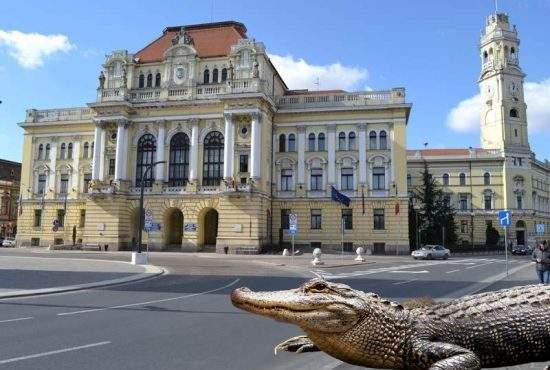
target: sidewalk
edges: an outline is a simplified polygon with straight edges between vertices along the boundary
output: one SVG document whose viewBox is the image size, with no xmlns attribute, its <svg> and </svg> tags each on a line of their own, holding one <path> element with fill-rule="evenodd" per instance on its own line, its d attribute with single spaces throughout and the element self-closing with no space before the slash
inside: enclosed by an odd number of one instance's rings
<svg viewBox="0 0 550 370">
<path fill-rule="evenodd" d="M 116 261 L 70 258 L 50 258 L 23 256 L 10 256 L 2 255 L 0 259 L 0 298 L 18 297 L 43 294 L 47 294 L 92 288 L 135 281 L 155 276 L 163 273 L 164 269 L 153 266 L 136 266 L 126 262 Z"/>
</svg>

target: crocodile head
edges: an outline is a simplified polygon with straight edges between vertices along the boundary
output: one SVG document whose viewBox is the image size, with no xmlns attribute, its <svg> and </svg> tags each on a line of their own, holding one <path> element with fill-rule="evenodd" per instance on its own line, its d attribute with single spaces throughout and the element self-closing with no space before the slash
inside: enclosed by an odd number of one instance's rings
<svg viewBox="0 0 550 370">
<path fill-rule="evenodd" d="M 355 290 L 346 285 L 329 282 L 319 279 L 312 279 L 296 289 L 265 292 L 254 292 L 247 288 L 240 288 L 233 291 L 231 295 L 231 299 L 234 306 L 247 311 L 269 317 L 281 321 L 297 325 L 307 331 L 331 333 L 347 331 L 359 321 L 367 305 L 366 299 L 369 295 Z"/>
</svg>

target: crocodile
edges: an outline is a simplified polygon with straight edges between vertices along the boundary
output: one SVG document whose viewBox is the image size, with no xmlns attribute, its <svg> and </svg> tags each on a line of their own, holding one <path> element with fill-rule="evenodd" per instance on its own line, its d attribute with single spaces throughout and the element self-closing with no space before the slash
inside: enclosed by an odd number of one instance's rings
<svg viewBox="0 0 550 370">
<path fill-rule="evenodd" d="M 254 292 L 245 287 L 234 290 L 231 294 L 232 305 L 243 310 L 299 326 L 305 334 L 286 340 L 275 347 L 275 353 L 280 350 L 299 353 L 321 351 L 350 364 L 367 367 L 396 369 L 471 370 L 489 367 L 510 366 L 523 363 L 550 361 L 550 285 L 530 285 L 467 296 L 444 303 L 435 303 L 424 307 L 408 308 L 372 293 L 355 290 L 346 285 L 313 278 L 296 289 L 277 291 L 264 291 Z"/>
</svg>

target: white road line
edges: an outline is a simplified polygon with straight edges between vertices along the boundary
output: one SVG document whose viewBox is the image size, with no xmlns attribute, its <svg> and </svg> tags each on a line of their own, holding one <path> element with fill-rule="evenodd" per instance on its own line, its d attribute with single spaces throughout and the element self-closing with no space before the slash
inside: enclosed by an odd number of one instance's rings
<svg viewBox="0 0 550 370">
<path fill-rule="evenodd" d="M 457 270 L 452 270 L 445 272 L 448 274 L 460 271 L 460 269 L 455 269 Z"/>
<path fill-rule="evenodd" d="M 225 289 L 237 283 L 240 279 L 239 277 L 230 283 L 221 287 L 207 291 L 181 296 L 151 301 L 134 303 L 130 304 L 115 306 L 93 309 L 60 313 L 56 314 L 59 316 L 63 316 L 80 314 L 85 313 L 95 312 L 113 309 L 116 309 L 132 307 L 146 305 L 165 302 L 189 298 L 202 295 L 211 293 Z"/>
<path fill-rule="evenodd" d="M 464 268 L 465 270 L 469 269 L 476 268 L 484 266 L 495 263 L 495 261 L 491 261 L 491 262 L 480 264 Z"/>
<path fill-rule="evenodd" d="M 0 360 L 0 365 L 10 363 L 16 362 L 24 360 L 42 357 L 73 351 L 89 348 L 105 345 L 112 343 L 109 341 L 100 342 L 84 345 L 57 350 L 45 352 L 18 357 L 2 360 Z"/>
<path fill-rule="evenodd" d="M 410 279 L 412 280 L 403 281 L 392 283 L 392 285 L 399 285 L 406 284 L 417 280 L 419 279 Z"/>
<path fill-rule="evenodd" d="M 29 320 L 34 319 L 34 317 L 24 317 L 20 318 L 4 320 L 1 320 L 0 323 L 14 322 L 18 321 Z"/>
<path fill-rule="evenodd" d="M 429 273 L 429 271 L 427 270 L 415 270 L 411 271 L 403 270 L 398 270 L 394 271 L 388 271 L 391 273 L 396 273 L 413 274 L 422 274 Z"/>
<path fill-rule="evenodd" d="M 317 277 L 321 279 L 324 279 L 323 274 L 324 273 L 313 271 L 314 270 L 310 270 L 310 274 L 311 273 Z"/>
</svg>

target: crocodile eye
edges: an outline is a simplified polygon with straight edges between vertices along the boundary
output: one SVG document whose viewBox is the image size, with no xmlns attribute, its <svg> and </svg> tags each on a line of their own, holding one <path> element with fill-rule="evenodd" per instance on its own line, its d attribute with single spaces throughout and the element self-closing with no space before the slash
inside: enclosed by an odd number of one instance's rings
<svg viewBox="0 0 550 370">
<path fill-rule="evenodd" d="M 327 284 L 323 282 L 318 282 L 316 283 L 310 287 L 309 287 L 308 291 L 313 292 L 321 292 L 326 291 L 327 287 Z"/>
</svg>

